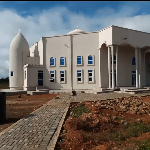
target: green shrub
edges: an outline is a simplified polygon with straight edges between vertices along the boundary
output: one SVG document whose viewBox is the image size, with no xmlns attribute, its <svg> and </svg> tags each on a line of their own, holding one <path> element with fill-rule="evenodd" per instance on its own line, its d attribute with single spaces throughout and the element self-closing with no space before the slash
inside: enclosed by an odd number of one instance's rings
<svg viewBox="0 0 150 150">
<path fill-rule="evenodd" d="M 116 141 L 125 141 L 126 139 L 126 137 L 123 131 L 115 131 L 117 132 L 112 132 L 110 135 L 111 140 Z"/>
<path fill-rule="evenodd" d="M 70 116 L 76 118 L 80 116 L 84 113 L 89 113 L 91 111 L 89 110 L 84 106 L 78 106 L 80 107 L 75 107 L 72 109 L 72 113 L 74 113 Z"/>
<path fill-rule="evenodd" d="M 137 143 L 138 150 L 150 150 L 150 141 L 144 141 L 140 142 L 138 145 Z"/>
<path fill-rule="evenodd" d="M 140 134 L 145 133 L 150 131 L 150 126 L 142 123 L 138 123 L 134 122 L 135 123 L 130 124 L 128 128 L 127 129 L 127 134 L 131 137 L 138 137 Z"/>
</svg>

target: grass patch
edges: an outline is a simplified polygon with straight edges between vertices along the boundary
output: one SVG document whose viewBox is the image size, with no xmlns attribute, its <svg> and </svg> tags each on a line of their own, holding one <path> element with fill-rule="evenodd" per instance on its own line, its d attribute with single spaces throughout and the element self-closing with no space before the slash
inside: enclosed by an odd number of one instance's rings
<svg viewBox="0 0 150 150">
<path fill-rule="evenodd" d="M 145 133 L 150 131 L 150 126 L 143 123 L 139 123 L 133 122 L 135 123 L 130 124 L 128 128 L 127 129 L 127 134 L 131 137 L 138 137 L 140 134 Z"/>
<path fill-rule="evenodd" d="M 111 132 L 110 137 L 113 141 L 124 141 L 128 138 L 133 137 L 138 137 L 140 134 L 145 133 L 150 131 L 150 126 L 143 123 L 139 123 L 133 122 L 135 123 L 129 124 L 129 126 L 125 129 L 113 132 Z"/>
<path fill-rule="evenodd" d="M 122 130 L 120 131 L 112 132 L 110 135 L 110 139 L 112 139 L 114 141 L 125 141 L 127 137 L 125 134 L 126 133 Z"/>
<path fill-rule="evenodd" d="M 89 111 L 85 106 L 81 106 L 77 107 L 74 107 L 72 110 L 72 112 L 71 117 L 76 118 L 80 116 L 84 113 L 90 113 L 90 109 Z"/>
<path fill-rule="evenodd" d="M 150 150 L 150 139 L 148 140 L 146 140 L 141 142 L 137 144 L 138 150 Z"/>
</svg>

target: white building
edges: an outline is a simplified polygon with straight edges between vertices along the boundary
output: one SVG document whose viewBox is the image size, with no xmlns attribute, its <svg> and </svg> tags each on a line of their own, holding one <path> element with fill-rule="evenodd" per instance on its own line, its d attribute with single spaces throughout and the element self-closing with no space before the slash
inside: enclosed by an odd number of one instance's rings
<svg viewBox="0 0 150 150">
<path fill-rule="evenodd" d="M 110 88 L 114 89 L 121 87 L 134 87 L 139 88 L 143 87 L 150 86 L 150 33 L 143 32 L 120 27 L 113 25 L 97 32 L 90 32 L 88 33 L 80 29 L 76 29 L 70 32 L 66 35 L 57 36 L 49 37 L 43 37 L 30 48 L 26 40 L 22 34 L 18 33 L 13 40 L 10 46 L 10 71 L 9 75 L 10 83 L 10 89 L 36 90 L 36 87 L 41 86 L 45 86 L 50 89 L 56 90 L 60 89 L 69 90 L 78 90 Z"/>
</svg>

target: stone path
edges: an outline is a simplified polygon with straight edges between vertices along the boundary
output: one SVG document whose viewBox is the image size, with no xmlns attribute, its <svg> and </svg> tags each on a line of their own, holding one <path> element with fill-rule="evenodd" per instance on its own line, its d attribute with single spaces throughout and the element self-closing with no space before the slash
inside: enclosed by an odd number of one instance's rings
<svg viewBox="0 0 150 150">
<path fill-rule="evenodd" d="M 26 150 L 30 149 L 41 150 L 46 150 L 49 143 L 59 123 L 70 100 L 70 98 L 68 94 L 61 94 L 60 98 L 58 99 L 54 99 L 50 101 L 45 105 L 41 108 L 31 114 L 27 117 L 23 119 L 18 123 L 10 129 L 0 136 L 0 150 Z"/>
<path fill-rule="evenodd" d="M 93 94 L 89 93 L 77 93 L 77 95 L 75 96 L 73 96 L 73 102 L 77 102 L 88 101 L 94 101 L 101 100 L 112 99 L 120 97 L 128 97 L 136 95 L 136 96 L 149 95 L 150 95 L 150 93 L 143 93 L 135 94 L 121 93 L 110 92 L 110 93 Z"/>
</svg>

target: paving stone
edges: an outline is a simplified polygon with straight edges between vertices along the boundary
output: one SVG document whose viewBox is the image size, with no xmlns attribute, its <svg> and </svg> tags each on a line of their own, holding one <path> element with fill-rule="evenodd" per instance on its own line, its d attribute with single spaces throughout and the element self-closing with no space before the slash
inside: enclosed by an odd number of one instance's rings
<svg viewBox="0 0 150 150">
<path fill-rule="evenodd" d="M 61 94 L 63 95 L 60 95 L 59 99 L 54 99 L 50 101 L 40 109 L 31 115 L 25 118 L 13 127 L 0 136 L 0 150 L 9 149 L 18 150 L 39 149 L 46 150 L 46 148 L 59 123 L 66 107 L 67 107 L 68 103 L 71 100 L 67 97 L 70 95 L 65 94 Z M 65 102 L 66 100 L 67 102 L 67 103 Z"/>
</svg>

